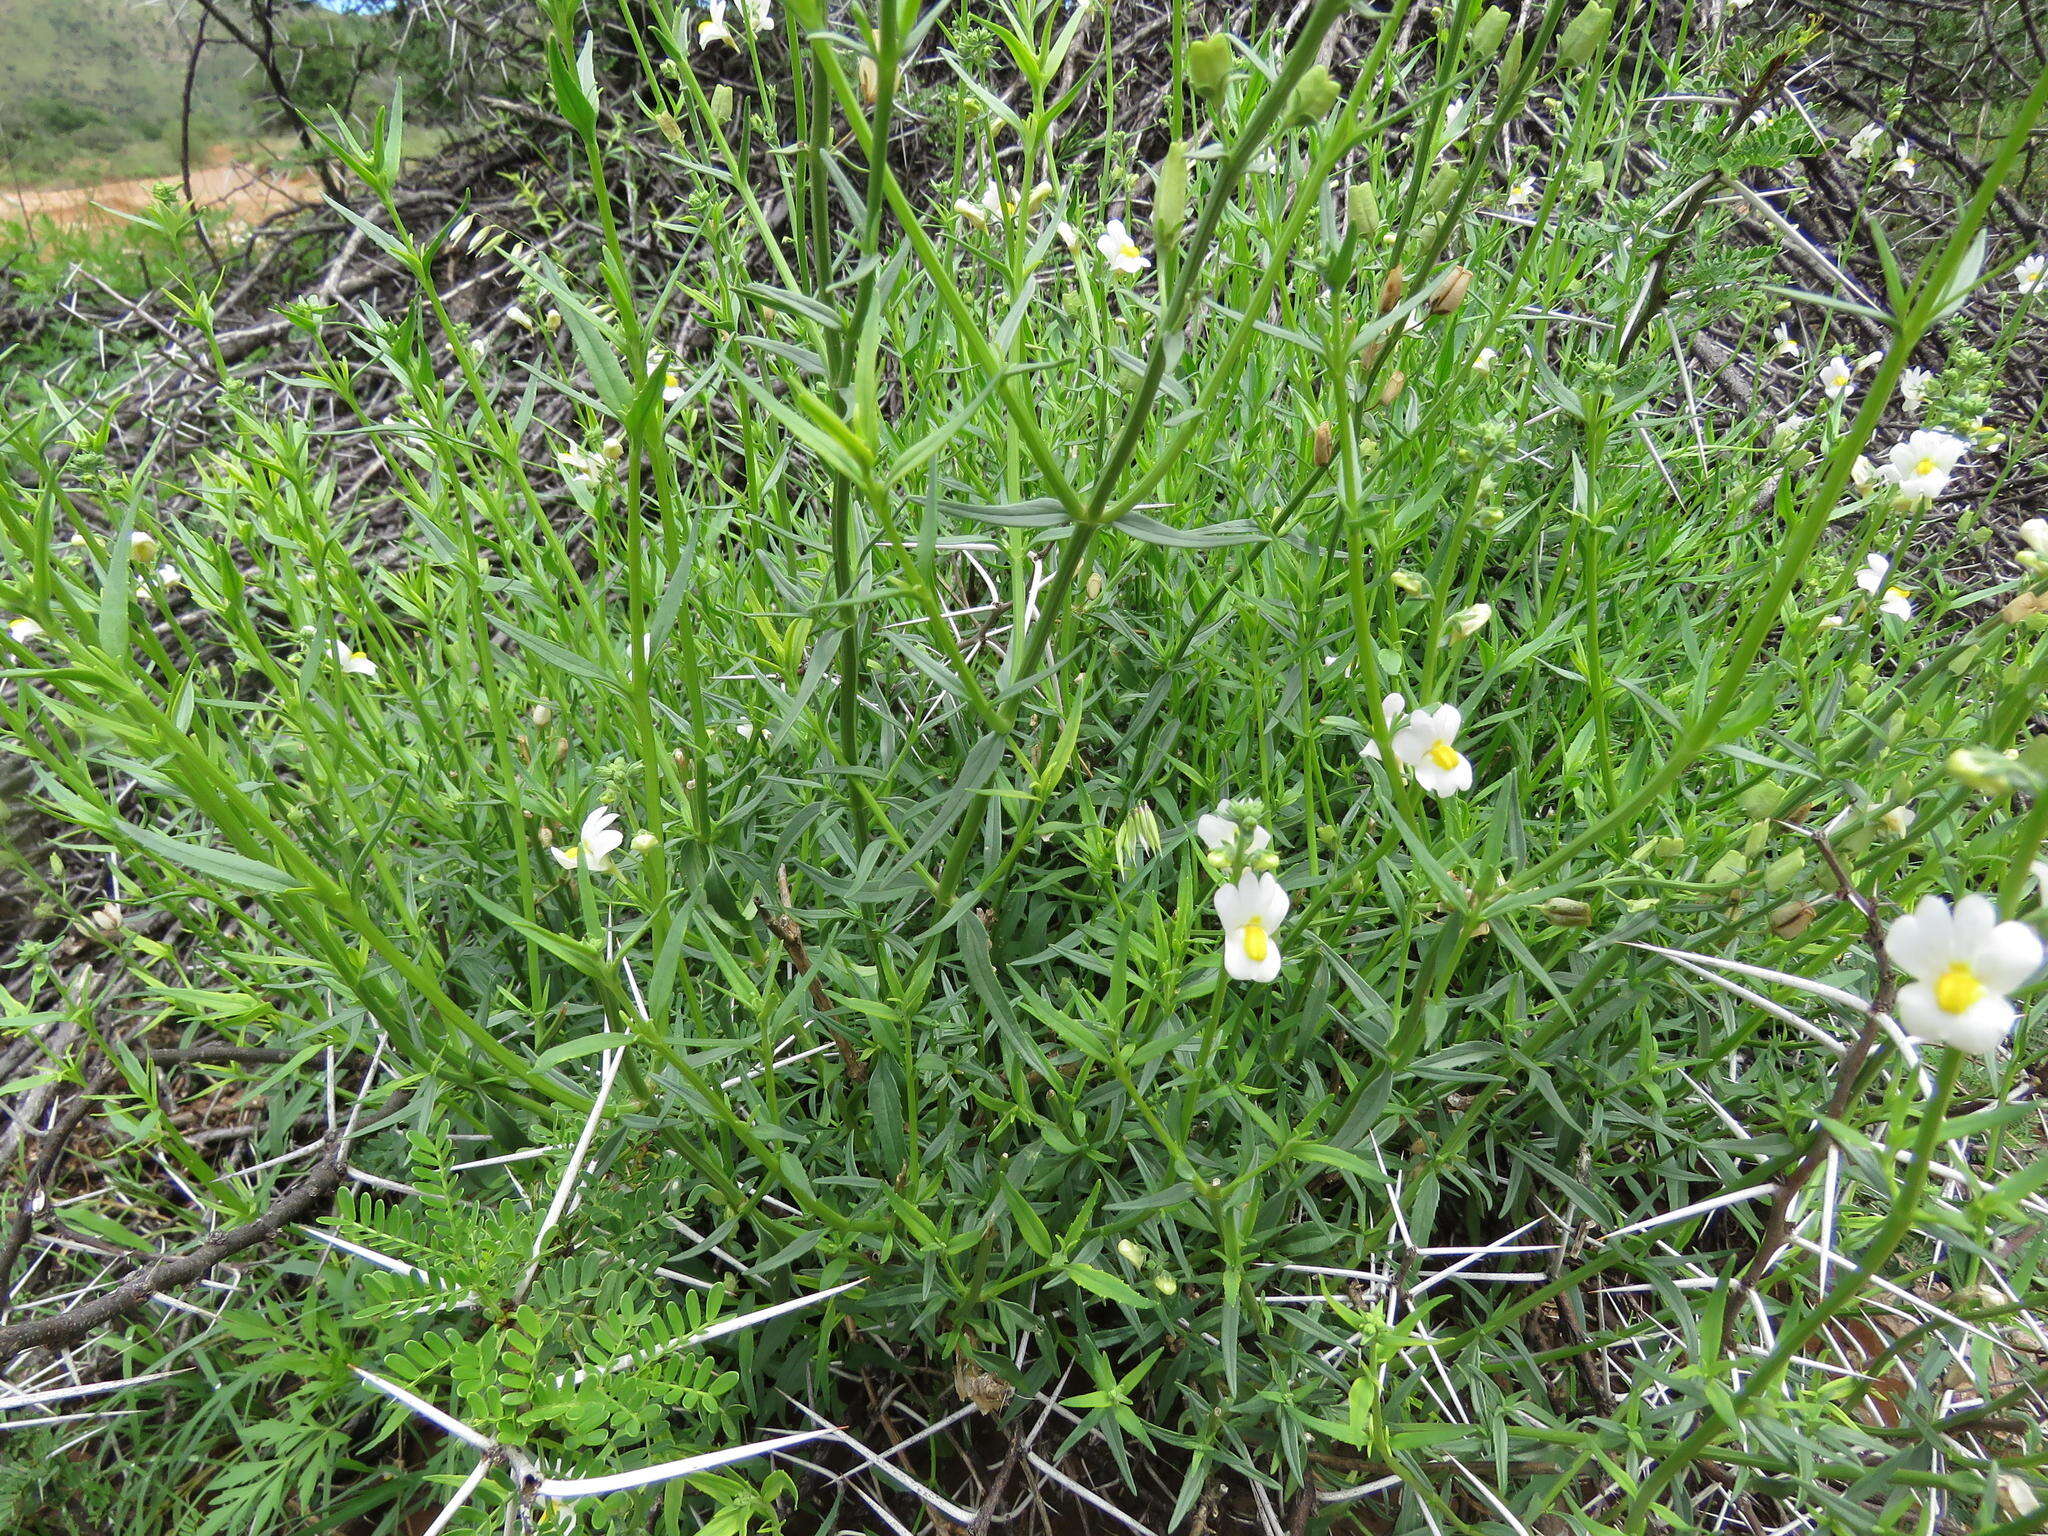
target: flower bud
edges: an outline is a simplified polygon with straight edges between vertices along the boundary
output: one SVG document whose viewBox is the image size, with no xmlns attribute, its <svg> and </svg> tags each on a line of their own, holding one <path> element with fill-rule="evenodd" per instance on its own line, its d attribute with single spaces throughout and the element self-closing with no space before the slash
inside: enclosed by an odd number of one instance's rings
<svg viewBox="0 0 2048 1536">
<path fill-rule="evenodd" d="M 1116 1244 L 1118 1255 L 1133 1268 L 1144 1269 L 1149 1259 L 1148 1250 L 1142 1245 L 1127 1237 Z"/>
<path fill-rule="evenodd" d="M 1425 186 L 1419 207 L 1426 213 L 1434 214 L 1446 206 L 1454 192 L 1462 173 L 1457 165 L 1448 163 L 1438 167 Z"/>
<path fill-rule="evenodd" d="M 1766 890 L 1775 893 L 1780 892 L 1789 887 L 1803 872 L 1806 862 L 1806 850 L 1801 846 L 1788 851 L 1766 867 L 1763 878 L 1763 885 Z"/>
<path fill-rule="evenodd" d="M 1404 292 L 1405 276 L 1402 266 L 1396 264 L 1390 271 L 1384 281 L 1379 294 L 1378 309 L 1380 314 L 1385 315 L 1398 305 Z"/>
<path fill-rule="evenodd" d="M 1545 919 L 1555 926 L 1585 928 L 1592 922 L 1592 910 L 1588 903 L 1560 896 L 1548 899 L 1541 904 L 1539 909 Z"/>
<path fill-rule="evenodd" d="M 1398 590 L 1409 596 L 1419 596 L 1426 591 L 1426 583 L 1423 577 L 1416 573 L 1398 569 L 1388 578 Z"/>
<path fill-rule="evenodd" d="M 858 91 L 863 104 L 872 107 L 878 99 L 880 79 L 878 63 L 872 55 L 859 56 L 856 67 Z"/>
<path fill-rule="evenodd" d="M 1888 809 L 1879 819 L 1879 826 L 1892 838 L 1904 838 L 1916 818 L 1916 814 L 1911 806 L 1902 804 Z"/>
<path fill-rule="evenodd" d="M 1507 11 L 1496 6 L 1487 6 L 1468 32 L 1468 46 L 1475 59 L 1491 56 L 1499 49 L 1510 25 L 1510 17 Z"/>
<path fill-rule="evenodd" d="M 1431 297 L 1430 308 L 1434 314 L 1451 315 L 1465 302 L 1474 275 L 1469 268 L 1458 266 L 1449 272 Z"/>
<path fill-rule="evenodd" d="M 1178 239 L 1186 213 L 1189 175 L 1186 141 L 1176 139 L 1156 172 L 1153 205 L 1153 226 L 1155 238 L 1162 246 Z"/>
<path fill-rule="evenodd" d="M 158 541 L 149 533 L 139 529 L 130 531 L 129 537 L 132 563 L 150 564 L 156 561 L 159 551 Z"/>
<path fill-rule="evenodd" d="M 1177 1293 L 1178 1287 L 1177 1281 L 1173 1276 L 1162 1273 L 1154 1276 L 1151 1282 L 1155 1290 L 1163 1297 L 1171 1298 Z"/>
<path fill-rule="evenodd" d="M 555 842 L 555 834 L 551 827 L 543 825 L 538 831 L 537 840 L 540 846 L 544 849 L 551 848 Z"/>
<path fill-rule="evenodd" d="M 1742 846 L 1742 852 L 1746 858 L 1753 859 L 1759 856 L 1768 844 L 1771 826 L 1765 821 L 1757 821 L 1748 828 Z"/>
<path fill-rule="evenodd" d="M 1228 81 L 1233 61 L 1232 47 L 1228 35 L 1217 33 L 1188 45 L 1185 61 L 1187 76 L 1197 91 L 1208 93 L 1219 92 Z"/>
<path fill-rule="evenodd" d="M 1558 43 L 1557 51 L 1560 62 L 1565 65 L 1584 66 L 1593 62 L 1606 43 L 1612 23 L 1612 12 L 1604 5 L 1596 3 L 1589 5 L 1567 25 Z"/>
<path fill-rule="evenodd" d="M 2035 517 L 2024 520 L 2018 530 L 2019 538 L 2037 555 L 2048 556 L 2048 519 Z"/>
<path fill-rule="evenodd" d="M 2036 775 L 2021 765 L 1986 747 L 1967 747 L 1954 750 L 1946 760 L 1945 766 L 1951 775 L 1969 787 L 1990 797 L 2002 799 L 2011 795 L 2016 789 L 2033 788 L 2037 781 Z"/>
<path fill-rule="evenodd" d="M 1709 867 L 1702 877 L 1703 882 L 1710 885 L 1729 885 L 1740 879 L 1747 870 L 1748 861 L 1739 850 L 1730 850 Z"/>
<path fill-rule="evenodd" d="M 714 90 L 710 99 L 710 114 L 714 122 L 721 125 L 727 122 L 732 118 L 734 110 L 734 94 L 730 85 L 720 84 Z"/>
<path fill-rule="evenodd" d="M 1450 617 L 1447 626 L 1450 637 L 1461 640 L 1469 638 L 1489 623 L 1494 613 L 1492 606 L 1486 603 L 1478 603 L 1461 610 Z"/>
<path fill-rule="evenodd" d="M 1382 406 L 1391 405 L 1399 396 L 1405 387 L 1406 381 L 1406 374 L 1398 369 L 1389 373 L 1378 394 L 1377 403 Z"/>
<path fill-rule="evenodd" d="M 1381 227 L 1381 215 L 1374 188 L 1368 183 L 1357 183 L 1348 187 L 1346 195 L 1346 222 L 1348 230 L 1361 240 L 1369 240 L 1377 236 Z"/>
<path fill-rule="evenodd" d="M 124 913 L 120 904 L 109 902 L 96 909 L 87 916 L 88 924 L 95 932 L 103 936 L 110 935 L 120 930 L 124 925 Z"/>
<path fill-rule="evenodd" d="M 633 852 L 643 855 L 661 846 L 659 837 L 651 831 L 643 830 L 636 833 L 629 844 Z"/>
<path fill-rule="evenodd" d="M 1788 941 L 1800 937 L 1812 923 L 1817 911 L 1809 901 L 1794 898 L 1772 909 L 1767 919 L 1770 932 L 1777 938 Z"/>
<path fill-rule="evenodd" d="M 1290 118 L 1296 122 L 1312 122 L 1324 118 L 1336 104 L 1341 94 L 1341 87 L 1326 66 L 1316 65 L 1309 69 L 1296 84 L 1290 96 Z"/>
<path fill-rule="evenodd" d="M 530 718 L 532 723 L 536 728 L 545 729 L 551 724 L 553 717 L 553 711 L 547 703 L 543 702 L 534 704 L 530 712 Z"/>
<path fill-rule="evenodd" d="M 569 744 L 567 737 L 556 737 L 554 752 L 555 760 L 559 763 L 568 756 Z"/>
<path fill-rule="evenodd" d="M 1333 461 L 1335 451 L 1334 432 L 1333 424 L 1328 419 L 1318 423 L 1314 430 L 1313 443 L 1313 462 L 1318 467 L 1325 467 Z"/>
</svg>

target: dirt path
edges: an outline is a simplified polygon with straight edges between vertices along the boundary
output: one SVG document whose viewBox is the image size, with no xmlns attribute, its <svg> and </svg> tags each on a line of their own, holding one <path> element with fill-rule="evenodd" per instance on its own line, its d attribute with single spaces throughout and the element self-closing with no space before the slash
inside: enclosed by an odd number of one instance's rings
<svg viewBox="0 0 2048 1536">
<path fill-rule="evenodd" d="M 133 213 L 149 207 L 155 187 L 166 184 L 178 188 L 177 176 L 103 182 L 85 187 L 23 190 L 10 187 L 0 188 L 0 219 L 20 221 L 43 217 L 63 225 L 86 226 L 114 224 L 118 213 Z M 274 176 L 242 162 L 232 161 L 193 170 L 192 191 L 198 207 L 249 223 L 318 196 L 317 185 L 309 178 Z"/>
</svg>

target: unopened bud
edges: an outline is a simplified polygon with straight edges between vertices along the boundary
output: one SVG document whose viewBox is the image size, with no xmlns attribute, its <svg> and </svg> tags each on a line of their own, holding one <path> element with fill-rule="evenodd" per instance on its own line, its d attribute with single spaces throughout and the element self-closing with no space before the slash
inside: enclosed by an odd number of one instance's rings
<svg viewBox="0 0 2048 1536">
<path fill-rule="evenodd" d="M 2007 798 L 2017 789 L 2035 787 L 2036 776 L 2020 764 L 1987 748 L 1967 747 L 1954 750 L 1946 760 L 1945 766 L 1951 775 L 1969 787 L 1993 798 Z"/>
<path fill-rule="evenodd" d="M 858 90 L 863 104 L 873 106 L 878 99 L 880 78 L 878 62 L 871 56 L 863 55 L 858 58 L 856 69 Z"/>
<path fill-rule="evenodd" d="M 1348 230 L 1361 240 L 1369 240 L 1377 236 L 1381 227 L 1381 215 L 1375 191 L 1369 183 L 1355 183 L 1346 190 L 1346 221 Z"/>
<path fill-rule="evenodd" d="M 1421 595 L 1426 589 L 1426 583 L 1423 577 L 1413 572 L 1398 569 L 1392 573 L 1389 579 L 1398 590 L 1407 595 L 1414 596 Z"/>
<path fill-rule="evenodd" d="M 115 903 L 107 903 L 89 913 L 87 921 L 93 930 L 102 935 L 110 935 L 120 930 L 124 925 L 124 913 L 122 907 Z"/>
<path fill-rule="evenodd" d="M 1389 373 L 1378 394 L 1377 401 L 1380 406 L 1391 405 L 1400 395 L 1405 387 L 1406 381 L 1406 374 L 1398 369 Z"/>
<path fill-rule="evenodd" d="M 643 830 L 634 835 L 630 844 L 632 851 L 638 854 L 645 854 L 659 847 L 660 843 L 659 837 L 651 831 Z"/>
<path fill-rule="evenodd" d="M 1318 467 L 1326 467 L 1332 462 L 1335 452 L 1334 431 L 1333 424 L 1329 421 L 1325 420 L 1318 423 L 1314 430 L 1313 443 L 1313 462 Z"/>
<path fill-rule="evenodd" d="M 1312 122 L 1324 118 L 1338 101 L 1342 90 L 1327 66 L 1317 65 L 1309 69 L 1296 84 L 1290 98 L 1290 117 L 1297 122 Z"/>
<path fill-rule="evenodd" d="M 1539 909 L 1546 920 L 1556 926 L 1581 928 L 1589 926 L 1592 920 L 1592 908 L 1585 902 L 1561 896 L 1548 899 L 1541 904 Z"/>
<path fill-rule="evenodd" d="M 569 743 L 566 737 L 559 737 L 555 739 L 554 758 L 558 763 L 567 757 L 569 749 Z"/>
<path fill-rule="evenodd" d="M 1457 165 L 1448 163 L 1438 167 L 1425 187 L 1420 206 L 1425 213 L 1434 214 L 1447 205 L 1455 190 L 1462 173 Z"/>
<path fill-rule="evenodd" d="M 1397 264 L 1391 269 L 1383 283 L 1379 294 L 1378 307 L 1379 313 L 1383 315 L 1389 313 L 1400 301 L 1404 291 L 1405 275 L 1402 267 Z"/>
<path fill-rule="evenodd" d="M 1178 1287 L 1177 1281 L 1173 1276 L 1162 1273 L 1153 1277 L 1151 1282 L 1154 1288 L 1161 1296 L 1171 1298 L 1177 1293 Z"/>
<path fill-rule="evenodd" d="M 553 712 L 550 706 L 544 702 L 535 704 L 530 711 L 530 718 L 532 723 L 536 728 L 545 729 L 551 724 L 553 717 Z"/>
<path fill-rule="evenodd" d="M 1814 921 L 1816 910 L 1810 902 L 1802 899 L 1794 899 L 1778 905 L 1768 914 L 1769 931 L 1780 940 L 1798 939 Z"/>
<path fill-rule="evenodd" d="M 1475 59 L 1490 56 L 1499 49 L 1510 25 L 1510 17 L 1507 11 L 1496 6 L 1488 6 L 1474 23 L 1468 35 L 1468 45 Z"/>
<path fill-rule="evenodd" d="M 2035 554 L 2048 556 L 2048 519 L 2035 517 L 2023 521 L 2018 530 L 2019 537 Z"/>
<path fill-rule="evenodd" d="M 1806 851 L 1802 846 L 1790 850 L 1768 865 L 1763 875 L 1763 884 L 1766 890 L 1775 893 L 1788 888 L 1802 873 L 1806 864 Z"/>
<path fill-rule="evenodd" d="M 1588 6 L 1568 24 L 1558 43 L 1558 56 L 1561 63 L 1574 66 L 1585 66 L 1592 62 L 1605 46 L 1612 23 L 1612 12 L 1606 6 L 1596 3 Z"/>
<path fill-rule="evenodd" d="M 1438 315 L 1450 315 L 1460 308 L 1465 301 L 1475 274 L 1468 268 L 1459 265 L 1448 273 L 1431 298 L 1430 309 Z"/>
<path fill-rule="evenodd" d="M 1465 608 L 1450 616 L 1447 622 L 1447 630 L 1450 637 L 1461 640 L 1469 638 L 1489 623 L 1494 613 L 1492 606 L 1482 602 Z"/>
<path fill-rule="evenodd" d="M 1228 80 L 1233 60 L 1232 47 L 1228 36 L 1218 33 L 1190 44 L 1185 55 L 1188 79 L 1199 92 L 1211 93 L 1221 90 Z"/>
<path fill-rule="evenodd" d="M 1153 223 L 1155 239 L 1163 246 L 1178 239 L 1186 212 L 1189 174 L 1186 141 L 1176 140 L 1171 145 L 1155 176 L 1155 189 L 1153 203 Z"/>
<path fill-rule="evenodd" d="M 1133 1268 L 1143 1269 L 1149 1260 L 1148 1250 L 1142 1245 L 1133 1240 L 1127 1238 L 1117 1242 L 1117 1251 L 1120 1257 Z"/>
<path fill-rule="evenodd" d="M 538 843 L 544 849 L 552 847 L 555 842 L 555 835 L 552 828 L 544 825 L 539 830 L 537 836 Z"/>
</svg>

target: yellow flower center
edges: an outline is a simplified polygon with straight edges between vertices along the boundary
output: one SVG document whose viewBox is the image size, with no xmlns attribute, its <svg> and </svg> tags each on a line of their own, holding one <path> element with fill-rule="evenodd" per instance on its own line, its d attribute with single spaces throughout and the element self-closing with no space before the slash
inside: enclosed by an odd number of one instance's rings
<svg viewBox="0 0 2048 1536">
<path fill-rule="evenodd" d="M 1244 925 L 1241 932 L 1242 943 L 1247 958 L 1256 963 L 1265 961 L 1269 952 L 1269 941 L 1261 918 L 1255 916 Z"/>
<path fill-rule="evenodd" d="M 1459 755 L 1447 741 L 1440 739 L 1434 743 L 1427 754 L 1430 761 L 1442 770 L 1449 771 L 1455 769 L 1461 760 Z"/>
<path fill-rule="evenodd" d="M 1886 598 L 1897 599 L 1906 599 L 1910 595 L 1908 589 L 1894 586 L 1886 588 Z"/>
<path fill-rule="evenodd" d="M 1976 976 L 1967 962 L 1954 961 L 1934 984 L 1936 1002 L 1946 1012 L 1953 1014 L 1964 1013 L 1986 995 L 1988 990 Z"/>
<path fill-rule="evenodd" d="M 1142 253 L 1134 243 L 1126 241 L 1119 249 L 1119 256 L 1125 259 L 1134 259 L 1142 257 Z"/>
<path fill-rule="evenodd" d="M 1923 457 L 1915 466 L 1915 476 L 1927 476 L 1936 472 L 1937 468 L 1936 461 L 1930 457 Z"/>
</svg>

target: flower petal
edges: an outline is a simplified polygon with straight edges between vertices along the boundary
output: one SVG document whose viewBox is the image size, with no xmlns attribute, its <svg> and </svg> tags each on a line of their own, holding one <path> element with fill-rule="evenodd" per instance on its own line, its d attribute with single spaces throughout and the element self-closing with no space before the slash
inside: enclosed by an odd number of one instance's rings
<svg viewBox="0 0 2048 1536">
<path fill-rule="evenodd" d="M 1977 950 L 1972 967 L 1984 985 L 2000 994 L 2010 993 L 2028 982 L 2040 967 L 2043 956 L 2043 942 L 2030 925 L 2017 921 L 2008 921 L 1995 925 Z"/>
<path fill-rule="evenodd" d="M 1287 916 L 1291 905 L 1288 893 L 1271 874 L 1262 874 L 1258 879 L 1255 896 L 1258 916 L 1269 934 L 1278 928 Z"/>
<path fill-rule="evenodd" d="M 1952 920 L 1946 901 L 1927 895 L 1913 911 L 1895 920 L 1887 932 L 1886 947 L 1892 961 L 1910 976 L 1921 979 L 1930 979 L 1939 975 L 1953 959 Z"/>
</svg>

